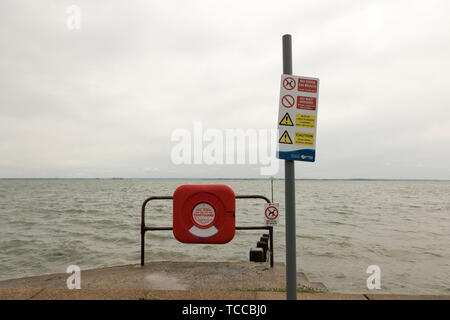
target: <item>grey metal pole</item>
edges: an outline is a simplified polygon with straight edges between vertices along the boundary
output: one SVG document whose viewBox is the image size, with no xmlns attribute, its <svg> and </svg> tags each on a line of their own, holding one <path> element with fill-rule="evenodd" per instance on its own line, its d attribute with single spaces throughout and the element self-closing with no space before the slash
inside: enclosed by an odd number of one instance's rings
<svg viewBox="0 0 450 320">
<path fill-rule="evenodd" d="M 273 181 L 274 179 L 272 175 L 270 179 L 271 179 L 271 199 L 272 203 L 274 202 L 273 191 Z"/>
<path fill-rule="evenodd" d="M 297 282 L 296 276 L 297 272 L 296 267 L 296 224 L 295 217 L 296 213 L 295 206 L 295 168 L 293 160 L 285 160 L 285 201 L 286 219 L 285 223 L 286 245 L 286 280 L 287 300 L 297 300 Z M 292 46 L 291 35 L 287 34 L 282 36 L 283 60 L 283 74 L 288 74 L 292 75 Z"/>
</svg>

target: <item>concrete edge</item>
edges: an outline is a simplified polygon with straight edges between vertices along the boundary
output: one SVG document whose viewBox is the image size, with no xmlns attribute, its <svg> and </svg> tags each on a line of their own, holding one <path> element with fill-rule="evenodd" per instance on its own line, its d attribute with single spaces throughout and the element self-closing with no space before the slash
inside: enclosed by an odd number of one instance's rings
<svg viewBox="0 0 450 320">
<path fill-rule="evenodd" d="M 286 292 L 256 291 L 205 290 L 162 290 L 140 289 L 87 289 L 73 290 L 58 288 L 0 288 L 0 300 L 286 300 Z M 353 294 L 331 293 L 305 293 L 299 292 L 297 296 L 298 300 L 450 300 L 450 296 L 416 295 L 374 294 Z"/>
</svg>

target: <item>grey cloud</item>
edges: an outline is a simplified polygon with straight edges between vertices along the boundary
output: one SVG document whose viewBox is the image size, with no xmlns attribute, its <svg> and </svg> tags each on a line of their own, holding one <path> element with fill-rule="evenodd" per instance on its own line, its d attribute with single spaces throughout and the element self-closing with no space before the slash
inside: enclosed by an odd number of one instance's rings
<svg viewBox="0 0 450 320">
<path fill-rule="evenodd" d="M 450 62 L 450 26 L 445 15 L 450 8 L 447 1 L 316 1 L 312 2 L 226 1 L 167 1 L 161 2 L 81 1 L 3 1 L 0 5 L 0 135 L 0 177 L 84 176 L 173 177 L 259 177 L 259 166 L 246 165 L 224 166 L 172 165 L 170 159 L 172 131 L 178 128 L 192 129 L 193 121 L 202 120 L 206 128 L 275 128 L 281 69 L 281 34 L 293 34 L 294 74 L 318 76 L 321 80 L 318 122 L 318 159 L 316 164 L 298 163 L 298 178 L 335 178 L 358 177 L 381 178 L 450 178 L 450 152 L 447 147 L 450 142 L 449 80 Z M 65 9 L 72 4 L 80 5 L 82 12 L 82 28 L 78 31 L 67 31 Z"/>
</svg>

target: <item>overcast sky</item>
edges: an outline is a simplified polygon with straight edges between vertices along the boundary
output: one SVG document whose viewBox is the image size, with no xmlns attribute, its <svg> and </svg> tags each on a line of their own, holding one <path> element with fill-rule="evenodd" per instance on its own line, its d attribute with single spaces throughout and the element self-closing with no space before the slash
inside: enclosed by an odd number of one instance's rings
<svg viewBox="0 0 450 320">
<path fill-rule="evenodd" d="M 286 33 L 292 34 L 294 74 L 320 78 L 316 163 L 296 162 L 296 178 L 415 178 L 450 179 L 450 42 L 449 1 L 197 1 L 43 1 L 1 0 L 0 8 L 0 177 L 260 177 L 260 165 L 174 165 L 171 160 L 171 151 L 175 144 L 170 138 L 175 129 L 193 130 L 194 121 L 201 121 L 205 129 L 275 129 L 277 125 L 280 78 L 282 72 L 281 36 Z M 81 29 L 68 30 L 66 10 L 72 4 L 81 8 Z M 277 177 L 283 177 L 282 164 Z"/>
</svg>

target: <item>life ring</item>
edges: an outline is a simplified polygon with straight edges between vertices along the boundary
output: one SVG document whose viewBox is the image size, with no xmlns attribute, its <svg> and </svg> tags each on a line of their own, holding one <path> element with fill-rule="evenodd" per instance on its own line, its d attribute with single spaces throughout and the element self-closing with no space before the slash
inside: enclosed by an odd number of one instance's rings
<svg viewBox="0 0 450 320">
<path fill-rule="evenodd" d="M 235 195 L 232 189 L 225 185 L 182 185 L 176 189 L 173 195 L 173 234 L 178 241 L 185 243 L 227 243 L 233 239 L 235 232 Z"/>
</svg>

